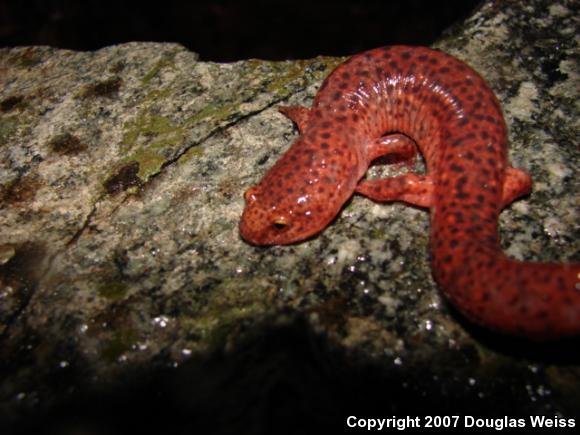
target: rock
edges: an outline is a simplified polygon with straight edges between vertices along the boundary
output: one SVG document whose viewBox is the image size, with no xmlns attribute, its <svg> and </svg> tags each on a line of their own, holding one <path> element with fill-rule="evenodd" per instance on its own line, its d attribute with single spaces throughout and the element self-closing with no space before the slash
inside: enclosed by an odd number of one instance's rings
<svg viewBox="0 0 580 435">
<path fill-rule="evenodd" d="M 81 426 L 99 431 L 144 414 L 143 427 L 201 427 L 218 432 L 241 424 L 253 433 L 271 432 L 273 421 L 284 421 L 281 431 L 304 428 L 294 415 L 319 424 L 344 427 L 347 415 L 377 412 L 377 416 L 470 413 L 477 416 L 573 415 L 580 394 L 577 344 L 543 346 L 506 339 L 470 325 L 446 305 L 431 277 L 428 254 L 428 213 L 399 204 L 379 205 L 355 196 L 332 226 L 311 241 L 287 247 L 257 248 L 243 243 L 236 228 L 243 208 L 242 191 L 257 182 L 298 133 L 276 109 L 280 103 L 309 105 L 323 78 L 344 59 L 323 57 L 301 61 L 274 62 L 251 60 L 222 65 L 202 61 L 177 44 L 128 43 L 85 53 L 41 47 L 0 49 L 0 334 L 0 413 L 15 427 L 26 427 L 25 417 L 34 416 L 39 427 L 66 428 L 72 408 L 80 414 Z M 512 163 L 529 171 L 535 181 L 533 194 L 511 206 L 501 217 L 502 243 L 507 253 L 520 260 L 579 260 L 578 97 L 578 27 L 571 1 L 556 5 L 540 0 L 525 3 L 513 0 L 487 3 L 435 46 L 473 65 L 489 82 L 502 102 L 510 132 Z M 375 173 L 395 174 L 398 168 L 374 168 Z"/>
</svg>

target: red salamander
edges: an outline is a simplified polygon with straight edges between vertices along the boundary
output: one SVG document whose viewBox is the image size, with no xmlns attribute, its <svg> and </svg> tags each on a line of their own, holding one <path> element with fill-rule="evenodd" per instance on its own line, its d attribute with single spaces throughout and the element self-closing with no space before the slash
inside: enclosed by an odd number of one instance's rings
<svg viewBox="0 0 580 435">
<path fill-rule="evenodd" d="M 337 67 L 324 81 L 310 109 L 293 106 L 280 109 L 298 125 L 300 135 L 286 153 L 277 161 L 260 182 L 245 192 L 246 205 L 240 224 L 240 235 L 254 245 L 288 244 L 306 239 L 320 232 L 334 219 L 348 199 L 356 192 L 378 202 L 399 201 L 430 209 L 431 227 L 431 256 L 433 276 L 447 298 L 469 319 L 497 331 L 538 340 L 580 336 L 580 264 L 529 263 L 512 260 L 503 254 L 498 239 L 498 215 L 503 207 L 531 190 L 531 179 L 525 172 L 510 166 L 507 160 L 507 133 L 499 102 L 484 80 L 466 64 L 444 53 L 421 47 L 392 46 L 372 50 L 356 55 Z M 379 156 L 394 155 L 400 158 L 413 158 L 417 148 L 423 154 L 427 168 L 426 174 L 408 174 L 387 179 L 363 180 L 370 163 Z"/>
</svg>

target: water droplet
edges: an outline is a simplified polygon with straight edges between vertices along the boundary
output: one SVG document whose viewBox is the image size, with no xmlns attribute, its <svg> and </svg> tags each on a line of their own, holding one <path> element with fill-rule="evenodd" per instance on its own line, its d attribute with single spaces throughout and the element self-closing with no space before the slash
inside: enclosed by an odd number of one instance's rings
<svg viewBox="0 0 580 435">
<path fill-rule="evenodd" d="M 539 397 L 549 396 L 551 393 L 551 391 L 544 386 L 545 385 L 541 385 L 537 387 L 536 391 Z"/>
<path fill-rule="evenodd" d="M 168 324 L 170 320 L 167 316 L 161 315 L 163 316 L 158 316 L 152 319 L 153 324 L 162 328 L 165 328 Z"/>
<path fill-rule="evenodd" d="M 5 286 L 0 293 L 0 299 L 2 299 L 6 298 L 11 295 L 14 291 L 13 287 L 9 286 Z"/>
</svg>

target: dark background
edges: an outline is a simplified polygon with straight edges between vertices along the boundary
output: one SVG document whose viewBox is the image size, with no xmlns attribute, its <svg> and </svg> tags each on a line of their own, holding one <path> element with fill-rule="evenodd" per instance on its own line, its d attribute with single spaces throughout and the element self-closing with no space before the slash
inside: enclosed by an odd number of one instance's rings
<svg viewBox="0 0 580 435">
<path fill-rule="evenodd" d="M 0 46 L 42 45 L 79 50 L 93 50 L 107 46 L 130 41 L 178 42 L 201 55 L 202 60 L 227 61 L 255 58 L 276 60 L 313 57 L 320 54 L 331 55 L 347 55 L 378 46 L 399 43 L 418 45 L 429 45 L 439 37 L 446 28 L 468 16 L 480 0 L 433 0 L 305 1 L 301 0 L 259 1 L 211 0 L 140 2 L 116 0 L 0 0 Z"/>
</svg>

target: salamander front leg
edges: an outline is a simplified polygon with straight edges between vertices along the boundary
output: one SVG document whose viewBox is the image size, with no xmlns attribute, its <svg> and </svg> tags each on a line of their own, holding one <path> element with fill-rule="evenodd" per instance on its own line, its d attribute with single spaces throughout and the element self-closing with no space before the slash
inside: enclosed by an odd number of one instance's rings
<svg viewBox="0 0 580 435">
<path fill-rule="evenodd" d="M 524 171 L 520 169 L 509 167 L 507 169 L 502 191 L 502 207 L 506 206 L 519 197 L 529 194 L 531 192 L 532 182 L 531 177 Z"/>
<path fill-rule="evenodd" d="M 278 111 L 293 121 L 296 125 L 298 127 L 299 133 L 303 133 L 306 129 L 308 122 L 310 114 L 310 109 L 300 106 L 279 106 Z"/>
<path fill-rule="evenodd" d="M 355 189 L 356 192 L 378 202 L 401 201 L 420 207 L 428 208 L 432 206 L 433 190 L 433 181 L 429 176 L 425 175 L 406 174 L 401 176 L 386 179 L 368 180 L 361 181 Z"/>
</svg>

